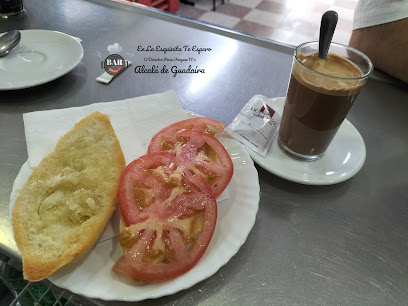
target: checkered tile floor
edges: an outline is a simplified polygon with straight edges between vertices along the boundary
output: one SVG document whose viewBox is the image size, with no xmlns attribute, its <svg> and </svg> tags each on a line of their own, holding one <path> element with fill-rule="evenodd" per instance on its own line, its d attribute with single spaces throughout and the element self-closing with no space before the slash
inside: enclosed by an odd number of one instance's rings
<svg viewBox="0 0 408 306">
<path fill-rule="evenodd" d="M 194 2 L 194 6 L 181 3 L 177 14 L 204 21 L 210 23 L 233 29 L 295 46 L 303 42 L 313 40 L 318 40 L 321 15 L 328 10 L 334 10 L 339 14 L 339 19 L 333 40 L 347 45 L 351 34 L 353 13 L 358 0 L 226 0 L 222 5 L 221 0 L 217 0 L 216 5 L 216 11 L 213 11 L 213 0 L 188 0 Z"/>
</svg>

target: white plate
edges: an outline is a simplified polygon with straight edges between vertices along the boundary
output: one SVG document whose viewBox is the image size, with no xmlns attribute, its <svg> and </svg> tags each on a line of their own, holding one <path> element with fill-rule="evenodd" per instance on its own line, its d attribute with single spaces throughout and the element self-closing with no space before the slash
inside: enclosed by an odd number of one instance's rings
<svg viewBox="0 0 408 306">
<path fill-rule="evenodd" d="M 7 56 L 0 58 L 0 90 L 9 90 L 26 88 L 42 84 L 57 79 L 72 70 L 81 60 L 83 56 L 83 49 L 81 43 L 73 37 L 63 33 L 53 31 L 41 30 L 21 30 L 21 42 Z"/>
<path fill-rule="evenodd" d="M 293 159 L 283 152 L 278 143 L 276 136 L 265 158 L 250 149 L 247 149 L 254 161 L 266 170 L 282 178 L 299 183 L 313 185 L 328 185 L 338 183 L 346 180 L 354 176 L 362 167 L 365 161 L 366 155 L 366 149 L 364 141 L 356 128 L 346 119 L 345 119 L 325 154 L 321 159 L 310 162 Z M 284 97 L 268 99 L 268 104 L 276 111 L 282 114 L 285 101 Z"/>
<path fill-rule="evenodd" d="M 117 237 L 97 243 L 88 255 L 80 262 L 63 268 L 52 275 L 49 280 L 60 287 L 90 298 L 96 298 L 105 300 L 138 301 L 169 295 L 191 287 L 214 274 L 233 257 L 246 240 L 255 222 L 258 209 L 260 188 L 256 169 L 252 160 L 242 145 L 234 139 L 228 138 L 220 139 L 231 156 L 234 166 L 234 174 L 226 192 L 229 197 L 218 204 L 217 224 L 209 247 L 197 265 L 187 273 L 173 280 L 141 286 L 136 284 L 133 280 L 113 272 L 112 267 L 123 253 Z M 13 204 L 18 191 L 24 184 L 32 172 L 27 162 L 23 166 L 13 185 L 12 198 Z"/>
</svg>

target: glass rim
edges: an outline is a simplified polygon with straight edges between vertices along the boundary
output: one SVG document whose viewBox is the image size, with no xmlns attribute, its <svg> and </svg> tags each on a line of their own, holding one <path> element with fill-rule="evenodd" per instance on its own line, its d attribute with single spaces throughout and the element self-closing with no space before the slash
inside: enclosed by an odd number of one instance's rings
<svg viewBox="0 0 408 306">
<path fill-rule="evenodd" d="M 311 42 L 306 42 L 301 44 L 297 46 L 294 52 L 294 56 L 296 60 L 300 65 L 308 70 L 309 70 L 320 75 L 331 78 L 341 80 L 360 80 L 368 78 L 368 77 L 372 72 L 374 68 L 374 67 L 370 59 L 365 54 L 358 50 L 352 47 L 343 44 L 332 42 L 331 45 L 335 45 L 343 47 L 352 51 L 356 53 L 362 57 L 368 64 L 369 68 L 367 72 L 363 75 L 359 77 L 348 78 L 344 77 L 340 77 L 334 76 L 317 71 L 307 66 L 299 59 L 298 54 L 299 49 L 305 46 L 306 45 L 315 43 L 319 44 L 319 42 L 317 41 L 309 41 Z M 353 64 L 355 64 L 354 61 Z"/>
</svg>

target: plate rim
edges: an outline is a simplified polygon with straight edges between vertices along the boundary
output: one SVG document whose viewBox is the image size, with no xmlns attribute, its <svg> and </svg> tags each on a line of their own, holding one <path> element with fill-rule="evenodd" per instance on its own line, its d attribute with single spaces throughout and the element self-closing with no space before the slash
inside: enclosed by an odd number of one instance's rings
<svg viewBox="0 0 408 306">
<path fill-rule="evenodd" d="M 83 47 L 80 41 L 74 37 L 68 34 L 59 31 L 39 29 L 31 29 L 27 30 L 20 30 L 23 39 L 23 35 L 31 35 L 35 33 L 51 33 L 56 34 L 69 40 L 73 42 L 78 48 L 78 53 L 75 61 L 72 61 L 72 64 L 65 69 L 58 72 L 58 73 L 54 74 L 49 78 L 45 78 L 38 81 L 33 81 L 20 84 L 15 86 L 11 85 L 5 85 L 4 83 L 0 83 L 0 91 L 15 90 L 29 88 L 37 86 L 42 85 L 55 80 L 59 78 L 72 71 L 81 61 L 83 59 L 84 51 Z M 0 34 L 1 36 L 7 32 L 0 33 Z"/>
</svg>

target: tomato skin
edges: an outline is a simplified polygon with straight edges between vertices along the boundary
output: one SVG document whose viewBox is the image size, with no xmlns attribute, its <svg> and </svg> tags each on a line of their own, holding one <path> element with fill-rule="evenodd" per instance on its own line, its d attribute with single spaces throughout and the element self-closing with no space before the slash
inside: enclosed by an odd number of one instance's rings
<svg viewBox="0 0 408 306">
<path fill-rule="evenodd" d="M 177 122 L 170 125 L 164 128 L 154 135 L 149 145 L 148 149 L 148 153 L 172 149 L 176 141 L 175 137 L 176 133 L 182 130 L 200 130 L 205 132 L 209 132 L 214 136 L 219 133 L 223 132 L 225 128 L 224 124 L 216 120 L 210 118 L 204 117 L 196 117 Z M 163 144 L 165 141 L 167 147 L 163 148 Z"/>
<path fill-rule="evenodd" d="M 215 227 L 217 215 L 216 205 L 209 205 L 206 209 L 206 214 L 203 228 L 193 246 L 190 250 L 184 249 L 177 252 L 176 263 L 169 264 L 163 263 L 155 263 L 148 265 L 142 262 L 137 254 L 145 252 L 147 246 L 152 236 L 152 232 L 142 235 L 143 242 L 139 244 L 135 244 L 126 255 L 121 257 L 115 264 L 113 270 L 133 278 L 151 281 L 168 280 L 179 276 L 185 273 L 195 266 L 205 252 L 212 237 Z M 178 246 L 183 243 L 180 233 L 177 232 L 177 229 L 169 228 L 169 235 L 172 242 L 177 241 Z"/>
<path fill-rule="evenodd" d="M 167 167 L 173 162 L 173 158 L 171 154 L 167 152 L 161 152 L 161 154 L 152 155 L 148 158 L 145 156 L 140 157 L 129 164 L 122 173 L 119 182 L 118 194 L 119 204 L 122 217 L 126 226 L 130 226 L 132 224 L 138 223 L 147 219 L 147 215 L 141 214 L 135 202 L 130 195 L 132 195 L 131 190 L 133 186 L 128 178 L 131 177 L 136 180 L 134 173 L 140 173 L 141 170 L 150 168 L 156 165 L 163 165 Z M 160 188 L 164 184 L 158 180 L 152 178 L 148 182 L 151 188 Z M 139 180 L 143 180 L 142 176 Z"/>
<path fill-rule="evenodd" d="M 177 160 L 184 165 L 191 171 L 194 171 L 192 169 L 202 168 L 205 172 L 200 174 L 206 178 L 206 173 L 210 173 L 209 175 L 215 177 L 214 181 L 210 181 L 208 182 L 216 198 L 226 189 L 233 175 L 233 164 L 228 152 L 222 144 L 213 136 L 201 131 L 195 130 L 183 130 L 177 133 L 178 137 L 183 139 L 184 143 L 181 147 L 181 152 L 176 153 Z M 205 160 L 200 157 L 199 150 L 206 145 L 215 153 L 217 161 L 213 161 Z"/>
<path fill-rule="evenodd" d="M 135 242 L 115 264 L 113 270 L 134 278 L 151 281 L 171 279 L 183 274 L 192 268 L 202 257 L 210 242 L 215 228 L 217 216 L 217 205 L 212 190 L 201 175 L 182 171 L 177 165 L 174 155 L 169 152 L 155 152 L 141 157 L 129 164 L 123 172 L 120 180 L 118 193 L 120 209 L 128 231 L 134 230 Z M 188 221 L 192 215 L 193 225 L 199 215 L 200 225 L 199 234 L 195 233 L 193 242 L 185 241 L 186 227 L 178 226 L 176 221 Z M 167 246 L 159 250 L 170 251 L 170 256 L 166 260 L 154 261 L 148 252 L 154 250 L 155 245 L 163 245 Z M 150 199 L 149 205 L 143 206 L 135 198 Z M 181 191 L 174 196 L 174 190 Z M 146 258 L 151 261 L 146 263 Z M 134 191 L 139 189 L 143 192 Z M 150 198 L 153 193 L 154 197 Z M 174 178 L 174 182 L 170 180 Z"/>
</svg>

